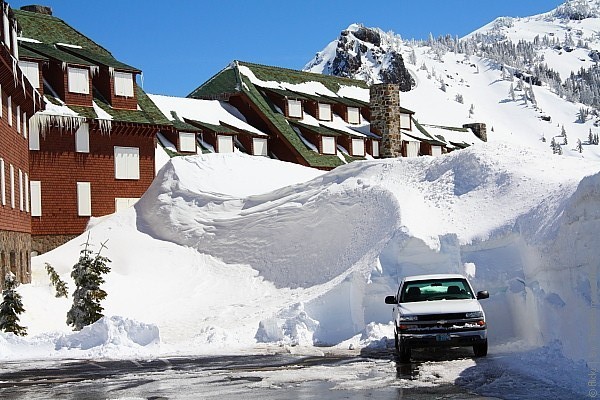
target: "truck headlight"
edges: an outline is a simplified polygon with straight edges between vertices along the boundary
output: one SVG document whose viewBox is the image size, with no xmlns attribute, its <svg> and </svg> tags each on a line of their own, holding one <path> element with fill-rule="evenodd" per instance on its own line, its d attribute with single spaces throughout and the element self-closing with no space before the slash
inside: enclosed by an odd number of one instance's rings
<svg viewBox="0 0 600 400">
<path fill-rule="evenodd" d="M 418 319 L 419 318 L 415 315 L 407 315 L 405 316 L 400 316 L 400 321 L 417 321 Z"/>
<path fill-rule="evenodd" d="M 468 318 L 483 318 L 483 312 L 481 311 L 478 311 L 474 312 L 469 312 L 465 314 L 465 317 Z"/>
</svg>

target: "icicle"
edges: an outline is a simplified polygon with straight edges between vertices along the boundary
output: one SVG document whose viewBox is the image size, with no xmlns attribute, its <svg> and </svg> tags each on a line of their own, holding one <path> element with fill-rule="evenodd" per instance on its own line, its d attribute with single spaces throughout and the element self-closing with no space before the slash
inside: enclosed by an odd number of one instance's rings
<svg viewBox="0 0 600 400">
<path fill-rule="evenodd" d="M 114 78 L 114 69 L 113 67 L 109 67 L 108 69 L 110 77 L 113 78 Z"/>
<path fill-rule="evenodd" d="M 32 116 L 30 120 L 33 125 L 37 126 L 39 132 L 45 137 L 47 133 L 53 128 L 58 128 L 61 130 L 65 130 L 76 131 L 80 127 L 82 123 L 86 122 L 86 118 L 75 116 L 58 115 L 44 114 L 43 112 L 39 112 Z"/>
<path fill-rule="evenodd" d="M 99 74 L 99 67 L 95 65 L 94 65 L 90 67 L 92 78 Z"/>
<path fill-rule="evenodd" d="M 25 79 L 25 75 L 22 70 L 21 73 L 21 83 L 24 97 L 26 97 L 26 90 Z"/>
<path fill-rule="evenodd" d="M 140 73 L 140 78 L 142 90 L 144 87 L 144 76 L 143 72 Z"/>
<path fill-rule="evenodd" d="M 63 72 L 67 69 L 67 63 L 63 61 L 61 65 Z"/>
<path fill-rule="evenodd" d="M 12 69 L 15 87 L 17 87 L 18 83 L 18 78 L 17 69 L 18 71 L 17 65 L 18 67 L 17 60 L 13 57 L 11 55 L 12 61 Z"/>
<path fill-rule="evenodd" d="M 110 133 L 112 129 L 112 121 L 107 119 L 98 119 L 99 126 L 100 128 L 101 134 L 110 134 Z"/>
</svg>

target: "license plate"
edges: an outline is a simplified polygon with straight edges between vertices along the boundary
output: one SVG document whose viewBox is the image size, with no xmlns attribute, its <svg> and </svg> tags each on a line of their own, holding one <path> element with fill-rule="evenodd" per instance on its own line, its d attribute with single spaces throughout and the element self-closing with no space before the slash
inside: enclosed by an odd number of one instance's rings
<svg viewBox="0 0 600 400">
<path fill-rule="evenodd" d="M 451 338 L 449 334 L 437 334 L 436 337 L 436 341 L 440 342 L 444 341 L 448 341 L 452 339 Z"/>
</svg>

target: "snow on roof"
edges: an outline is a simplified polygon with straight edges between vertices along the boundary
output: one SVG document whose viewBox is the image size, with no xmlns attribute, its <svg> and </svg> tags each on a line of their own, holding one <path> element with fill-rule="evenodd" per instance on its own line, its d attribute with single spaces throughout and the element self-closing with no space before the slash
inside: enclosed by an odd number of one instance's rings
<svg viewBox="0 0 600 400">
<path fill-rule="evenodd" d="M 417 281 L 421 280 L 444 279 L 462 279 L 466 278 L 462 275 L 458 274 L 429 274 L 425 275 L 420 275 L 408 276 L 403 279 L 406 281 Z"/>
<path fill-rule="evenodd" d="M 311 126 L 324 126 L 328 128 L 343 132 L 353 136 L 360 136 L 364 137 L 373 135 L 363 134 L 364 130 L 370 130 L 370 124 L 351 125 L 344 121 L 341 117 L 336 114 L 332 113 L 333 121 L 324 121 L 318 120 L 308 113 L 304 113 L 303 118 L 298 121 Z M 356 130 L 352 129 L 353 127 L 362 128 L 363 132 Z"/>
<path fill-rule="evenodd" d="M 81 49 L 84 47 L 77 45 L 70 44 L 64 43 L 56 43 L 56 45 L 58 45 L 71 48 Z"/>
<path fill-rule="evenodd" d="M 481 139 L 480 139 L 473 133 L 471 129 L 461 130 L 454 128 L 442 127 L 440 126 L 423 124 L 426 130 L 436 139 L 438 135 L 442 135 L 446 142 L 461 143 L 466 143 L 472 145 L 476 143 L 482 143 Z"/>
<path fill-rule="evenodd" d="M 31 38 L 22 37 L 18 37 L 17 40 L 19 41 L 33 43 L 43 43 L 38 40 Z"/>
<path fill-rule="evenodd" d="M 257 135 L 266 136 L 268 135 L 247 123 L 245 118 L 236 108 L 225 102 L 214 100 L 203 100 L 150 94 L 149 96 L 165 116 L 171 121 L 175 119 L 170 112 L 175 111 L 178 117 L 219 126 L 222 122 L 236 128 L 256 134 Z"/>
</svg>

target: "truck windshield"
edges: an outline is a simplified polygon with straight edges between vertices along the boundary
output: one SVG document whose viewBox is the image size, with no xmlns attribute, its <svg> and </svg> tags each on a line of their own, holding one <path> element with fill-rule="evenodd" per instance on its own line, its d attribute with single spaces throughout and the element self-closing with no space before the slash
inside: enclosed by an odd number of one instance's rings
<svg viewBox="0 0 600 400">
<path fill-rule="evenodd" d="M 411 302 L 442 300 L 470 299 L 474 298 L 473 294 L 469 285 L 465 279 L 456 278 L 450 279 L 438 279 L 414 281 L 405 282 L 401 290 L 400 299 L 400 303 Z"/>
</svg>

